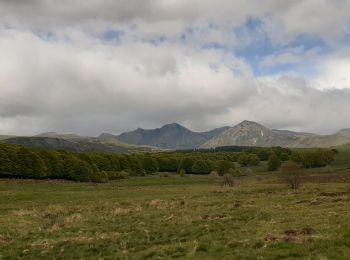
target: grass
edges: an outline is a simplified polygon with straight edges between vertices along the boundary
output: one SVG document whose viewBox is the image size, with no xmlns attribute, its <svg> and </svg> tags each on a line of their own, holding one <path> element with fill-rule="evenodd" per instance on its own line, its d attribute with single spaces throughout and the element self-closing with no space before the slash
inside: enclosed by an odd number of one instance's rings
<svg viewBox="0 0 350 260">
<path fill-rule="evenodd" d="M 176 175 L 168 177 L 153 176 L 130 179 L 96 185 L 91 184 L 53 181 L 0 180 L 0 259 L 24 258 L 29 259 L 69 259 L 76 258 L 129 259 L 179 258 L 232 259 L 295 259 L 299 258 L 318 259 L 342 259 L 350 257 L 350 183 L 341 181 L 305 183 L 300 190 L 291 191 L 272 173 L 257 173 L 260 168 L 255 168 L 248 175 L 236 178 L 234 188 L 223 188 L 218 181 L 206 176 L 194 176 L 182 178 Z"/>
</svg>

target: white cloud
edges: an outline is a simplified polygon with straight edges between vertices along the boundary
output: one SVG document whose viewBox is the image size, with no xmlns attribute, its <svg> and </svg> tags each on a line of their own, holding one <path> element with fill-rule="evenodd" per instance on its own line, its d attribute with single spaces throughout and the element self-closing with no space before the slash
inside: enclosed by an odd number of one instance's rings
<svg viewBox="0 0 350 260">
<path fill-rule="evenodd" d="M 0 133 L 32 134 L 49 130 L 87 134 L 97 134 L 103 131 L 119 132 L 136 127 L 153 127 L 176 120 L 199 131 L 223 125 L 232 125 L 244 119 L 256 120 L 274 127 L 285 127 L 323 132 L 350 125 L 348 100 L 350 96 L 348 90 L 350 79 L 347 73 L 350 69 L 348 54 L 342 55 L 344 47 L 344 27 L 349 23 L 349 1 L 338 0 L 334 1 L 314 0 L 292 1 L 266 0 L 263 5 L 260 0 L 179 1 L 169 0 L 108 1 L 86 0 L 69 1 L 37 0 L 2 0 L 0 7 Z M 300 64 L 314 66 L 320 73 L 309 77 L 280 75 L 273 77 L 256 76 L 246 61 L 235 56 L 234 51 L 237 46 L 241 47 L 260 40 L 267 34 L 280 51 L 267 56 L 261 62 L 261 67 L 272 67 L 287 64 Z M 305 34 L 323 39 L 332 46 L 337 46 L 337 53 L 324 55 L 317 47 L 307 50 L 303 47 L 282 48 L 299 36 Z M 120 37 L 110 41 L 101 37 L 107 31 L 120 31 Z M 250 18 L 261 22 L 257 28 L 242 27 Z M 234 32 L 239 27 L 243 32 L 237 37 Z M 223 48 L 209 47 L 218 45 Z"/>
</svg>

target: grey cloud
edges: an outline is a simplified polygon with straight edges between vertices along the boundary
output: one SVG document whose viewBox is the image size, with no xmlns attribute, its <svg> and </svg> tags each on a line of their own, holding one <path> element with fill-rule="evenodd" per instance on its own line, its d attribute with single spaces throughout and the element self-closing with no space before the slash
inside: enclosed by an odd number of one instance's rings
<svg viewBox="0 0 350 260">
<path fill-rule="evenodd" d="M 128 1 L 124 0 L 116 1 L 79 0 L 75 1 L 31 0 L 2 0 L 0 4 L 0 120 L 0 133 L 34 134 L 43 131 L 57 131 L 96 135 L 103 131 L 116 133 L 138 127 L 156 127 L 162 124 L 177 121 L 197 130 L 205 130 L 223 125 L 232 125 L 244 119 L 255 120 L 273 127 L 322 132 L 327 132 L 350 125 L 348 117 L 350 93 L 346 89 L 316 90 L 318 80 L 326 82 L 319 74 L 317 79 L 294 77 L 276 77 L 268 78 L 256 77 L 245 61 L 218 49 L 201 47 L 214 42 L 230 45 L 241 44 L 240 40 L 228 35 L 234 27 L 241 26 L 249 18 L 259 18 L 263 20 L 259 33 L 267 33 L 276 44 L 283 44 L 297 35 L 304 33 L 335 39 L 339 36 L 339 30 L 349 19 L 349 1 L 321 1 L 319 9 L 315 0 L 293 1 L 266 0 L 263 6 L 260 0 L 178 1 L 150 0 Z M 304 50 L 290 50 L 292 57 L 280 52 L 266 59 L 269 66 L 286 62 L 304 62 Z M 185 42 L 174 40 L 158 45 L 149 43 L 148 37 L 168 35 L 178 38 L 188 27 L 195 30 Z M 127 31 L 124 37 L 118 44 L 102 42 L 96 35 L 102 35 L 107 29 L 119 29 Z M 337 66 L 331 66 L 337 70 L 331 73 L 327 79 L 333 79 L 345 73 L 339 71 Z M 306 23 L 301 17 L 314 17 L 310 23 Z M 254 35 L 246 34 L 244 41 L 248 43 Z M 333 19 L 324 19 L 327 10 Z M 53 33 L 52 38 L 44 36 L 46 32 Z M 208 30 L 211 23 L 218 26 Z M 346 59 L 341 64 L 349 64 Z"/>
</svg>

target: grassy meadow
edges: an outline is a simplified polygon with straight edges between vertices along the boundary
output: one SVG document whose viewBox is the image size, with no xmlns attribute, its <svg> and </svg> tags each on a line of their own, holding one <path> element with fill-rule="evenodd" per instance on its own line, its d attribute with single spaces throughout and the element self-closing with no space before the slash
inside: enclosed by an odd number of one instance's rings
<svg viewBox="0 0 350 260">
<path fill-rule="evenodd" d="M 264 163 L 247 171 L 243 176 L 235 177 L 235 184 L 232 188 L 222 186 L 222 180 L 217 177 L 188 175 L 182 178 L 177 174 L 157 174 L 145 177 L 134 177 L 102 184 L 96 184 L 49 180 L 0 180 L 0 259 L 134 259 L 167 259 L 171 258 L 202 259 L 350 259 L 350 169 L 350 153 L 345 149 L 337 157 L 334 166 L 309 170 L 306 179 L 299 190 L 291 190 L 280 179 L 278 173 L 265 172 L 266 167 Z"/>
</svg>

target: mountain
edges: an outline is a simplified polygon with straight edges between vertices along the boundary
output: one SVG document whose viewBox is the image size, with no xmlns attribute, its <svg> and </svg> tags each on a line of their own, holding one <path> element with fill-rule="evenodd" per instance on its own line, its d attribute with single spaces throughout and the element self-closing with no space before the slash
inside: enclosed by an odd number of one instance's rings
<svg viewBox="0 0 350 260">
<path fill-rule="evenodd" d="M 204 148 L 206 149 L 223 146 L 259 146 L 263 147 L 276 146 L 295 148 L 324 147 L 332 147 L 350 144 L 350 128 L 343 129 L 331 135 L 319 135 L 311 133 L 296 132 L 285 130 L 270 129 L 258 123 L 250 121 L 244 121 L 237 125 L 232 127 L 224 127 L 218 128 L 205 132 L 194 132 L 181 125 L 176 123 L 168 124 L 156 129 L 145 129 L 139 128 L 133 131 L 116 135 L 104 133 L 97 137 L 80 136 L 75 134 L 64 134 L 53 132 L 43 133 L 35 136 L 21 137 L 0 135 L 0 142 L 8 143 L 43 149 L 64 150 L 78 152 L 124 152 L 149 151 L 163 149 L 179 149 L 177 150 Z"/>
<path fill-rule="evenodd" d="M 221 146 L 237 145 L 238 146 L 278 146 L 276 145 L 286 146 L 297 141 L 298 140 L 298 136 L 294 134 L 288 133 L 281 131 L 277 131 L 271 130 L 255 122 L 249 121 L 244 121 L 239 124 L 226 130 L 222 133 L 215 137 L 211 139 L 201 146 L 201 148 L 209 148 Z"/>
<path fill-rule="evenodd" d="M 332 135 L 319 135 L 308 133 L 301 133 L 285 130 L 273 130 L 266 128 L 266 127 L 255 122 L 248 121 L 244 121 L 239 124 L 226 130 L 217 136 L 209 140 L 200 147 L 203 148 L 211 148 L 223 146 L 257 146 L 266 147 L 270 146 L 295 147 L 328 147 L 341 145 L 346 143 L 350 143 L 350 129 L 344 129 Z"/>
<path fill-rule="evenodd" d="M 190 149 L 197 148 L 208 140 L 225 131 L 229 127 L 224 127 L 215 129 L 207 132 L 194 132 L 176 123 L 172 123 L 156 129 L 145 129 L 139 128 L 133 131 L 120 134 L 121 135 L 116 136 L 109 134 L 102 134 L 97 138 L 101 140 L 108 138 L 115 138 L 115 139 L 126 143 L 138 145 L 147 145 L 161 148 L 172 149 Z"/>
</svg>

